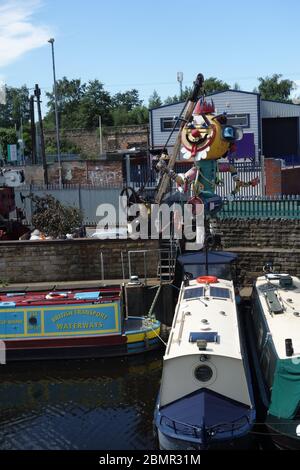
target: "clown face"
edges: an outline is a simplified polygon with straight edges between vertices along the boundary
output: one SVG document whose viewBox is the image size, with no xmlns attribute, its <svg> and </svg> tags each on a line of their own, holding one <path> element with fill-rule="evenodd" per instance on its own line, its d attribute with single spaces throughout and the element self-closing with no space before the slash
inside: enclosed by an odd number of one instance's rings
<svg viewBox="0 0 300 470">
<path fill-rule="evenodd" d="M 181 140 L 182 145 L 181 150 L 182 157 L 187 160 L 192 159 L 198 161 L 203 159 L 208 160 L 214 160 L 222 158 L 227 154 L 234 142 L 242 137 L 242 131 L 226 124 L 226 115 L 215 116 L 213 113 L 202 113 L 199 115 L 194 115 L 193 120 L 185 125 L 182 131 Z"/>
</svg>

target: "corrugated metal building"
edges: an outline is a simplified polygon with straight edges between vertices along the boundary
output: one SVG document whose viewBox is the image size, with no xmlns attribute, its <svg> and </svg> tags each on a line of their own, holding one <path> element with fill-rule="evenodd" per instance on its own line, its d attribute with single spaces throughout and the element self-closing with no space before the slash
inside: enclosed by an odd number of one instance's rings
<svg viewBox="0 0 300 470">
<path fill-rule="evenodd" d="M 242 140 L 237 143 L 237 157 L 258 157 L 262 154 L 266 157 L 283 157 L 293 156 L 300 157 L 300 109 L 299 105 L 262 100 L 260 94 L 235 90 L 231 90 L 223 92 L 219 92 L 206 97 L 213 100 L 217 113 L 227 112 L 228 122 L 243 128 L 244 136 Z M 164 147 L 174 124 L 174 117 L 181 114 L 184 102 L 162 106 L 150 110 L 150 127 L 151 143 L 153 148 L 159 148 Z M 177 131 L 175 131 L 167 146 L 170 151 L 177 137 Z"/>
</svg>

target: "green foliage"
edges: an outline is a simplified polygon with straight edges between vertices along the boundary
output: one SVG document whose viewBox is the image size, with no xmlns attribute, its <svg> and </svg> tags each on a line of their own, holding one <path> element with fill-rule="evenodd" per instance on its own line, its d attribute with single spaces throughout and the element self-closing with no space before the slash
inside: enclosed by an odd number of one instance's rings
<svg viewBox="0 0 300 470">
<path fill-rule="evenodd" d="M 133 124 L 142 124 L 148 121 L 148 113 L 140 100 L 138 90 L 134 89 L 118 93 L 112 96 L 104 88 L 103 84 L 98 80 L 93 80 L 86 83 L 82 84 L 80 79 L 69 80 L 65 77 L 57 82 L 58 105 L 61 129 L 81 128 L 90 129 L 94 129 L 98 127 L 99 123 L 99 116 L 101 116 L 102 124 L 104 126 L 116 125 L 117 126 Z M 54 93 L 47 93 L 48 101 L 47 105 L 49 110 L 44 120 L 45 129 L 55 129 L 54 97 Z"/>
<path fill-rule="evenodd" d="M 131 111 L 127 111 L 126 107 L 120 107 L 113 109 L 111 113 L 113 121 L 113 126 L 124 126 L 129 125 L 144 124 L 148 123 L 148 109 L 142 105 L 138 107 L 134 107 Z"/>
<path fill-rule="evenodd" d="M 205 94 L 212 94 L 216 92 L 226 91 L 230 89 L 230 86 L 225 82 L 214 77 L 209 77 L 208 79 L 204 80 L 204 85 L 203 85 L 205 92 Z"/>
<path fill-rule="evenodd" d="M 17 136 L 16 131 L 13 129 L 0 128 L 0 144 L 2 151 L 3 156 L 5 161 L 7 161 L 7 145 L 12 144 L 17 144 L 18 139 Z"/>
<path fill-rule="evenodd" d="M 273 74 L 272 76 L 260 77 L 258 79 L 259 82 L 258 91 L 263 99 L 280 101 L 285 102 L 291 103 L 290 94 L 293 89 L 295 89 L 295 85 L 293 81 L 287 79 L 281 80 L 282 74 Z"/>
<path fill-rule="evenodd" d="M 142 104 L 142 100 L 139 99 L 139 93 L 137 89 L 133 89 L 122 93 L 120 92 L 114 95 L 112 99 L 112 104 L 113 108 L 125 108 L 128 112 L 132 110 L 132 109 L 136 107 L 140 107 Z"/>
<path fill-rule="evenodd" d="M 164 103 L 165 105 L 177 103 L 180 101 L 179 97 L 176 95 L 175 94 L 172 98 L 172 96 L 168 96 L 164 101 Z"/>
<path fill-rule="evenodd" d="M 63 204 L 50 195 L 46 195 L 43 197 L 33 196 L 32 194 L 31 198 L 34 205 L 34 212 L 32 218 L 32 223 L 34 227 L 49 236 L 56 238 L 64 237 L 67 233 L 71 233 L 73 232 L 82 225 L 83 216 L 79 209 L 69 206 Z"/>
<path fill-rule="evenodd" d="M 81 148 L 67 139 L 62 137 L 60 140 L 60 149 L 61 153 L 72 154 L 81 154 Z M 57 153 L 57 146 L 56 139 L 54 138 L 47 138 L 45 144 L 45 149 L 46 155 L 56 155 Z"/>
<path fill-rule="evenodd" d="M 6 95 L 6 104 L 0 104 L 0 127 L 8 128 L 18 126 L 16 127 L 20 127 L 21 117 L 24 123 L 29 122 L 29 92 L 28 88 L 24 85 L 19 88 L 10 87 L 6 85 L 5 87 Z"/>
<path fill-rule="evenodd" d="M 156 90 L 155 89 L 149 99 L 148 108 L 151 109 L 158 107 L 162 105 L 162 101 Z"/>
</svg>

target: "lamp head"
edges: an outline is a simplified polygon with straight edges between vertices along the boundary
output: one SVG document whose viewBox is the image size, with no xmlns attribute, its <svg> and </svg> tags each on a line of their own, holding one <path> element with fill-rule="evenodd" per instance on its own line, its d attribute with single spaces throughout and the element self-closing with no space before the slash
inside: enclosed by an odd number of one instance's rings
<svg viewBox="0 0 300 470">
<path fill-rule="evenodd" d="M 54 38 L 51 38 L 47 41 L 52 44 L 53 44 L 55 40 Z"/>
</svg>

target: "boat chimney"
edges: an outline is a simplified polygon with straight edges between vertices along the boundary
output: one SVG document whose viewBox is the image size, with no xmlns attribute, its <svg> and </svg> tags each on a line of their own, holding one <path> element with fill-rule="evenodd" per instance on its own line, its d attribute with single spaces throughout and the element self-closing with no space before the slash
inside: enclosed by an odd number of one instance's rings
<svg viewBox="0 0 300 470">
<path fill-rule="evenodd" d="M 196 344 L 197 344 L 198 349 L 201 350 L 206 350 L 207 346 L 207 341 L 203 339 L 198 339 Z"/>
<path fill-rule="evenodd" d="M 289 357 L 291 357 L 293 355 L 294 351 L 292 341 L 292 339 L 285 339 L 286 356 Z"/>
</svg>

